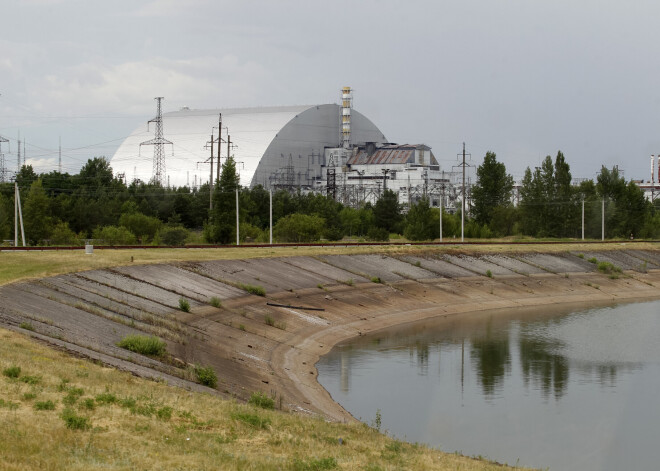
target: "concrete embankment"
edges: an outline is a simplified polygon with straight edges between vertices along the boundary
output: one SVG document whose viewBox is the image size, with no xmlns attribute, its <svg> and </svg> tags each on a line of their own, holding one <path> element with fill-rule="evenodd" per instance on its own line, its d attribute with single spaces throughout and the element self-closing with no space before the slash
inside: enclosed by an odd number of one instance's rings
<svg viewBox="0 0 660 471">
<path fill-rule="evenodd" d="M 478 255 L 450 254 L 437 250 L 396 255 L 343 255 L 193 262 L 159 265 L 131 266 L 70 274 L 0 287 L 0 324 L 24 332 L 71 351 L 144 376 L 158 378 L 191 389 L 212 391 L 193 382 L 192 364 L 211 365 L 219 376 L 218 394 L 246 399 L 255 390 L 275 395 L 282 408 L 296 412 L 321 414 L 334 420 L 353 420 L 316 381 L 315 361 L 342 340 L 401 324 L 432 318 L 443 318 L 452 323 L 469 317 L 471 312 L 570 303 L 583 305 L 633 301 L 660 297 L 660 251 L 625 249 L 590 252 L 482 254 Z M 128 334 L 154 334 L 167 341 L 169 356 L 163 361 L 122 350 L 115 345 Z M 180 310 L 179 299 L 189 300 L 190 312 Z M 599 271 L 594 260 L 604 263 L 600 268 L 613 274 Z"/>
</svg>

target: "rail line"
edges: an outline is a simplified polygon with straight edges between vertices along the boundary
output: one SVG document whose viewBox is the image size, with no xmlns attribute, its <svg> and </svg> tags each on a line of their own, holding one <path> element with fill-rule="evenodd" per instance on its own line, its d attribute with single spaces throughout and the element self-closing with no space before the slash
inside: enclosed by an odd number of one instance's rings
<svg viewBox="0 0 660 471">
<path fill-rule="evenodd" d="M 457 246 L 500 245 L 511 246 L 540 245 L 611 244 L 659 243 L 660 240 L 622 240 L 594 241 L 584 241 L 580 240 L 570 241 L 510 241 L 506 242 L 482 241 L 414 242 L 340 242 L 302 243 L 294 244 L 288 243 L 229 245 L 195 245 L 173 246 L 133 245 L 93 245 L 94 250 L 159 249 L 230 249 L 253 248 L 294 247 L 348 247 L 371 246 Z M 86 246 L 36 246 L 14 247 L 0 247 L 0 251 L 4 252 L 25 251 L 61 251 L 84 250 Z"/>
</svg>

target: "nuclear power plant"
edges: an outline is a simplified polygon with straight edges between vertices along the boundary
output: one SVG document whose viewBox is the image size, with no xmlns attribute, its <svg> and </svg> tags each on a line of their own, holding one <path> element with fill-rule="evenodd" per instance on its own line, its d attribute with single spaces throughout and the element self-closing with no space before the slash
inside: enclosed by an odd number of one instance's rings
<svg viewBox="0 0 660 471">
<path fill-rule="evenodd" d="M 242 186 L 261 185 L 267 189 L 322 193 L 330 196 L 346 205 L 357 207 L 368 202 L 374 203 L 387 188 L 397 193 L 401 204 L 406 207 L 427 196 L 432 206 L 453 211 L 457 196 L 456 175 L 441 168 L 430 147 L 424 144 L 393 144 L 370 119 L 352 108 L 353 97 L 351 87 L 341 89 L 341 104 L 230 109 L 195 110 L 187 108 L 161 114 L 162 97 L 158 97 L 157 116 L 138 128 L 122 143 L 110 161 L 113 170 L 128 183 L 135 180 L 158 182 L 165 186 L 182 187 L 196 187 L 218 179 L 220 174 L 219 166 L 230 156 L 234 157 Z"/>
</svg>

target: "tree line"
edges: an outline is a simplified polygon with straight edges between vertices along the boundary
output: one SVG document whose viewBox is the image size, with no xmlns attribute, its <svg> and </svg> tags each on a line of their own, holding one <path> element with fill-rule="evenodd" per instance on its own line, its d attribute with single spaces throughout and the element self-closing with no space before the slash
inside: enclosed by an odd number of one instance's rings
<svg viewBox="0 0 660 471">
<path fill-rule="evenodd" d="M 241 242 L 268 242 L 270 237 L 270 193 L 262 187 L 246 188 L 240 186 L 235 162 L 230 158 L 223 164 L 221 175 L 211 194 L 209 186 L 169 188 L 137 180 L 127 184 L 114 176 L 108 161 L 101 156 L 87 161 L 78 174 L 54 172 L 37 174 L 29 164 L 21 168 L 15 179 L 20 190 L 26 239 L 30 245 L 80 245 L 87 240 L 114 245 L 182 245 L 186 243 L 232 244 L 236 242 L 236 193 L 239 201 L 239 232 Z M 573 185 L 569 165 L 560 151 L 554 160 L 549 155 L 535 171 L 527 169 L 515 202 L 513 179 L 493 152 L 488 152 L 477 170 L 477 182 L 473 187 L 466 217 L 465 236 L 469 238 L 520 236 L 559 238 L 579 238 L 581 234 L 581 209 L 584 201 L 586 238 L 600 238 L 601 201 L 605 200 L 606 236 L 656 238 L 660 233 L 660 215 L 634 183 L 625 181 L 616 168 L 609 170 L 603 167 L 596 182 L 585 180 L 578 186 Z M 278 190 L 272 194 L 273 237 L 276 242 L 307 242 L 348 238 L 360 240 L 383 241 L 398 237 L 416 241 L 438 239 L 440 227 L 440 210 L 430 207 L 429 200 L 422 198 L 405 211 L 394 192 L 386 189 L 374 204 L 367 203 L 358 209 L 345 206 L 326 195 Z M 14 184 L 0 184 L 0 240 L 11 239 L 14 233 Z M 442 214 L 443 237 L 449 238 L 461 236 L 460 207 Z"/>
</svg>

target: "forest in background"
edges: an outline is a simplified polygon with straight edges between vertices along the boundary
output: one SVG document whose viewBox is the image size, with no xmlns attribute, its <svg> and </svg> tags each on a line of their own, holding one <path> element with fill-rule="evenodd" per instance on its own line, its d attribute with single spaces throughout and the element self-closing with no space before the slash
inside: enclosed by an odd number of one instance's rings
<svg viewBox="0 0 660 471">
<path fill-rule="evenodd" d="M 37 174 L 31 166 L 23 166 L 15 178 L 20 191 L 26 239 L 29 245 L 80 245 L 91 239 L 96 244 L 119 245 L 139 245 L 230 244 L 236 242 L 236 190 L 239 198 L 239 235 L 242 242 L 269 242 L 270 194 L 264 187 L 245 188 L 240 186 L 235 164 L 231 158 L 223 164 L 221 176 L 213 189 L 213 209 L 209 209 L 211 197 L 208 183 L 198 188 L 168 188 L 157 184 L 135 181 L 127 185 L 115 176 L 106 158 L 91 158 L 76 175 L 56 172 Z M 527 169 L 518 192 L 514 192 L 514 181 L 494 153 L 488 151 L 477 171 L 477 181 L 468 197 L 464 234 L 469 239 L 520 237 L 578 239 L 582 238 L 582 216 L 584 207 L 584 229 L 586 239 L 601 239 L 603 209 L 605 210 L 605 238 L 657 238 L 660 234 L 660 212 L 633 181 L 627 182 L 617 170 L 602 167 L 595 181 L 587 179 L 574 186 L 569 165 L 560 151 L 554 159 L 549 155 L 535 170 Z M 400 206 L 396 193 L 387 189 L 374 204 L 367 203 L 358 209 L 347 207 L 325 195 L 278 190 L 273 192 L 273 237 L 275 242 L 310 242 L 322 240 L 338 241 L 343 239 L 381 241 L 397 238 L 418 241 L 438 239 L 440 235 L 440 210 L 430 207 L 428 199 L 422 198 L 407 208 Z M 2 183 L 0 187 L 0 242 L 14 238 L 14 183 Z M 461 205 L 442 213 L 443 238 L 461 238 Z"/>
</svg>

